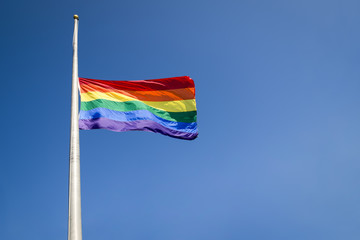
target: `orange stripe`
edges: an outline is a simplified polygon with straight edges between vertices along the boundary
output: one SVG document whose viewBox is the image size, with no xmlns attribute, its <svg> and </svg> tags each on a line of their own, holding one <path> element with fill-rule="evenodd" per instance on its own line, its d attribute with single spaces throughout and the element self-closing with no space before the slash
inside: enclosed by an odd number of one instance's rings
<svg viewBox="0 0 360 240">
<path fill-rule="evenodd" d="M 142 91 L 135 91 L 121 90 L 113 88 L 112 89 L 108 88 L 104 88 L 100 86 L 89 83 L 87 84 L 81 85 L 81 93 L 91 92 L 95 92 L 95 91 L 104 93 L 109 92 L 114 92 L 122 94 L 142 101 L 167 101 L 184 100 L 195 99 L 195 88 L 187 88 L 167 90 Z"/>
</svg>

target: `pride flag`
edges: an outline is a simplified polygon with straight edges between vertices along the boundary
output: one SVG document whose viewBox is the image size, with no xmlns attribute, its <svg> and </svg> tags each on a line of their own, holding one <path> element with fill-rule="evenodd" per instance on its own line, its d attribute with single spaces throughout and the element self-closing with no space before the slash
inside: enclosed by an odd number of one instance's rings
<svg viewBox="0 0 360 240">
<path fill-rule="evenodd" d="M 197 115 L 195 97 L 195 88 L 193 80 L 187 76 L 149 80 L 129 81 L 113 81 L 99 80 L 84 78 L 79 78 L 81 97 L 81 108 L 79 116 L 79 128 L 83 130 L 100 129 L 105 129 L 118 132 L 130 131 L 134 130 L 155 132 L 177 138 L 190 140 L 194 139 L 198 136 L 197 123 Z"/>
</svg>

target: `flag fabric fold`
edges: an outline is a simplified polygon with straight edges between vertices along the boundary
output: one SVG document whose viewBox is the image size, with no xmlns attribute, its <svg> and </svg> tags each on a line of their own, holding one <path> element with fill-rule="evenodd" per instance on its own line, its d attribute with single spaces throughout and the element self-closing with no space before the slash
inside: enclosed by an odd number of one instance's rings
<svg viewBox="0 0 360 240">
<path fill-rule="evenodd" d="M 79 78 L 81 99 L 81 108 L 79 116 L 79 127 L 81 130 L 104 129 L 119 132 L 138 130 L 139 131 L 147 131 L 159 133 L 172 137 L 189 140 L 195 139 L 198 135 L 197 122 L 197 112 L 195 98 L 195 88 L 193 80 L 189 76 L 178 77 L 148 80 L 130 81 L 111 81 L 83 78 Z"/>
</svg>

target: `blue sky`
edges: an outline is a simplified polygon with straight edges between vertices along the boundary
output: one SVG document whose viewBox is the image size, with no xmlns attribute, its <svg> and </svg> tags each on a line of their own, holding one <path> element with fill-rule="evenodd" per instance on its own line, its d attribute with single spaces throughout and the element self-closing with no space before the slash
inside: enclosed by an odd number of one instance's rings
<svg viewBox="0 0 360 240">
<path fill-rule="evenodd" d="M 184 141 L 148 132 L 117 133 L 101 130 L 80 132 L 81 156 L 83 239 L 174 240 L 277 240 L 360 239 L 360 233 L 360 147 L 360 93 L 360 30 L 360 2 L 348 0 L 259 1 L 92 1 L 19 1 L 2 1 L 0 11 L 1 42 L 2 126 L 0 173 L 0 238 L 8 240 L 19 239 L 67 239 L 68 195 L 68 166 L 72 53 L 73 14 L 79 14 L 79 75 L 83 77 L 112 80 L 136 80 L 188 75 L 195 80 L 198 112 L 199 137 L 194 141 Z"/>
</svg>

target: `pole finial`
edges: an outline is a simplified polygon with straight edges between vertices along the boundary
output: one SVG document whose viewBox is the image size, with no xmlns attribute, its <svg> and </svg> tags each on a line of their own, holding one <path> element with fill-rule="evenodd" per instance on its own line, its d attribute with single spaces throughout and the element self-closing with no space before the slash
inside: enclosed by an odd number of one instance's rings
<svg viewBox="0 0 360 240">
<path fill-rule="evenodd" d="M 73 17 L 75 19 L 79 20 L 79 16 L 75 14 Z"/>
</svg>

